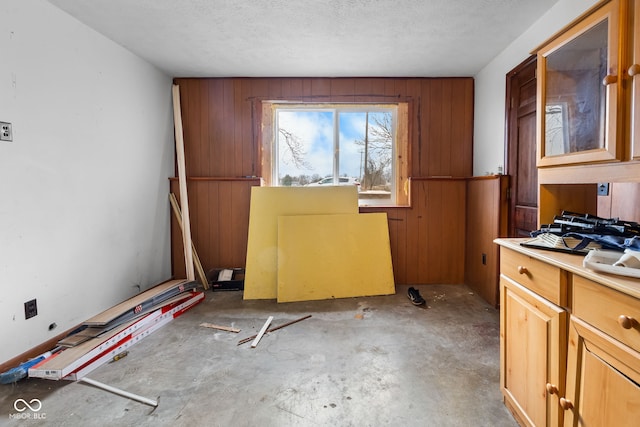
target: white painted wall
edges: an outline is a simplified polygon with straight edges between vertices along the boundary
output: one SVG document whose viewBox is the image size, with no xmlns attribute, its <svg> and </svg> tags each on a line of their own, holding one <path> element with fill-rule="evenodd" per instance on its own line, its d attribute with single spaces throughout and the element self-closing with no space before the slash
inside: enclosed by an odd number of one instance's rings
<svg viewBox="0 0 640 427">
<path fill-rule="evenodd" d="M 14 142 L 0 142 L 0 343 L 0 363 L 9 360 L 109 307 L 171 276 L 170 253 L 168 177 L 173 175 L 173 130 L 170 77 L 43 0 L 0 0 L 0 121 L 13 123 Z M 38 305 L 38 316 L 25 321 L 23 303 L 35 297 Z M 53 322 L 58 328 L 48 330 Z"/>
<path fill-rule="evenodd" d="M 475 76 L 474 143 L 474 175 L 485 175 L 489 173 L 497 173 L 500 166 L 504 169 L 505 119 L 506 74 L 531 55 L 531 51 L 598 2 L 598 0 L 560 0 L 551 9 L 512 43 L 491 62 Z"/>
</svg>

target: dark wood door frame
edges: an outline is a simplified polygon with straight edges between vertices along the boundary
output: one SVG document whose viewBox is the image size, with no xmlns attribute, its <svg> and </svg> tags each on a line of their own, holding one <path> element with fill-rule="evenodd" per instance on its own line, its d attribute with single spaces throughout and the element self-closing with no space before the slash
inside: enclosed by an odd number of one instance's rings
<svg viewBox="0 0 640 427">
<path fill-rule="evenodd" d="M 505 146 L 505 173 L 510 175 L 509 200 L 509 237 L 515 237 L 527 236 L 529 232 L 537 229 L 537 186 L 535 117 L 536 113 L 536 55 L 528 58 L 507 74 L 506 81 Z"/>
</svg>

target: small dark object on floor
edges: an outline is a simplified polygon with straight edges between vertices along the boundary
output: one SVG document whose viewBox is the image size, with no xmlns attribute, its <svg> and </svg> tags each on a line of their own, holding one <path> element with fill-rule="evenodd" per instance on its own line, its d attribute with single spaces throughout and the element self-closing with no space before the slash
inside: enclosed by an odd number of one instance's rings
<svg viewBox="0 0 640 427">
<path fill-rule="evenodd" d="M 422 298 L 419 292 L 419 291 L 412 287 L 411 286 L 408 290 L 408 298 L 411 300 L 412 304 L 413 304 L 417 306 L 425 304 L 426 301 Z"/>
</svg>

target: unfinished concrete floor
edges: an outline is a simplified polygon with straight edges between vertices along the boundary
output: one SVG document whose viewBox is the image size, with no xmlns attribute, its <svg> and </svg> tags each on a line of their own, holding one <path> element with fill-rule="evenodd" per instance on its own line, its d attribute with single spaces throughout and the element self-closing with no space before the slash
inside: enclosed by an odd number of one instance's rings
<svg viewBox="0 0 640 427">
<path fill-rule="evenodd" d="M 159 401 L 157 409 L 81 383 L 32 379 L 0 387 L 0 425 L 95 426 L 486 426 L 517 426 L 503 403 L 499 388 L 499 313 L 463 285 L 416 286 L 427 301 L 427 307 L 414 307 L 406 297 L 407 286 L 398 286 L 396 295 L 335 300 L 279 304 L 274 301 L 243 301 L 241 292 L 207 292 L 205 301 L 132 347 L 124 359 L 104 365 L 90 374 L 89 378 Z M 311 318 L 266 335 L 255 348 L 236 344 L 240 339 L 256 334 L 269 316 L 274 316 L 273 327 L 309 314 Z M 15 399 L 41 400 L 42 406 L 37 414 L 24 411 L 33 419 L 16 419 Z M 200 327 L 201 322 L 237 327 L 243 331 L 238 334 Z"/>
</svg>

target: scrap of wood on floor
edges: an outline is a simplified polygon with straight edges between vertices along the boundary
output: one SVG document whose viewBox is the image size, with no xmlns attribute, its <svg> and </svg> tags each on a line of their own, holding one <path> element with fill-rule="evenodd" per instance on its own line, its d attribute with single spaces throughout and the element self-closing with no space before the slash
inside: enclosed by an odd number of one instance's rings
<svg viewBox="0 0 640 427">
<path fill-rule="evenodd" d="M 313 316 L 312 315 L 308 315 L 303 317 L 302 317 L 286 323 L 275 327 L 269 328 L 266 332 L 266 333 L 270 333 L 288 326 L 299 322 L 309 318 Z M 246 343 L 253 340 L 257 337 L 257 334 L 250 337 L 248 337 L 239 341 L 238 344 L 239 345 Z"/>
<path fill-rule="evenodd" d="M 201 327 L 209 328 L 214 329 L 226 331 L 235 333 L 239 333 L 241 330 L 237 328 L 230 327 L 208 323 L 205 322 L 200 324 Z"/>
<path fill-rule="evenodd" d="M 255 348 L 264 334 L 271 323 L 273 319 L 273 316 L 269 316 L 268 318 L 259 332 L 256 336 L 251 345 L 252 348 Z"/>
</svg>

